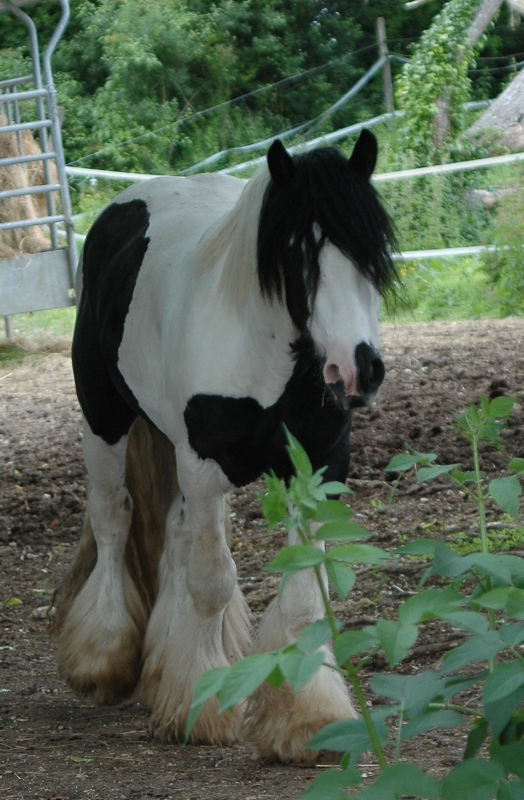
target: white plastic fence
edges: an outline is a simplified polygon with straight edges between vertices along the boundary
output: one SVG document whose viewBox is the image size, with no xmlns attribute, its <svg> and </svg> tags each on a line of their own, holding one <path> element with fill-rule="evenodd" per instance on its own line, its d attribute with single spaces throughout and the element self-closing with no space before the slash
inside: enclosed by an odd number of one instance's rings
<svg viewBox="0 0 524 800">
<path fill-rule="evenodd" d="M 374 175 L 373 181 L 377 183 L 409 179 L 432 175 L 466 171 L 504 165 L 524 161 L 524 152 L 481 159 L 411 169 Z M 400 260 L 417 260 L 461 257 L 475 255 L 485 252 L 492 252 L 498 249 L 495 245 L 487 245 L 424 250 L 406 251 L 396 256 Z M 153 177 L 161 177 L 154 175 L 100 170 L 84 168 L 66 167 L 66 173 L 71 176 L 135 182 L 147 180 Z M 264 157 L 219 172 L 231 172 L 237 170 L 246 169 L 264 161 Z M 344 130 L 344 136 L 357 131 L 363 127 L 368 127 L 373 120 L 363 125 L 355 125 Z M 329 135 L 307 143 L 309 148 L 329 139 Z M 342 138 L 342 131 L 336 131 L 337 138 Z M 82 234 L 76 234 L 79 240 L 86 239 Z M 383 117 L 375 119 L 382 121 Z"/>
</svg>

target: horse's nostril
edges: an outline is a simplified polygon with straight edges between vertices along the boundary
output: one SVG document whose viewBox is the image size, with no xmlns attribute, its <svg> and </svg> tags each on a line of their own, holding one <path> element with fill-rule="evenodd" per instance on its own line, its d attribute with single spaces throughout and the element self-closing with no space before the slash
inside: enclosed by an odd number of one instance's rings
<svg viewBox="0 0 524 800">
<path fill-rule="evenodd" d="M 329 362 L 324 369 L 324 377 L 327 384 L 337 384 L 341 377 L 339 367 L 335 363 Z"/>
<path fill-rule="evenodd" d="M 386 372 L 384 365 L 384 363 L 378 355 L 371 363 L 371 388 L 374 389 L 378 389 L 378 388 L 384 379 Z"/>
<path fill-rule="evenodd" d="M 357 382 L 359 391 L 362 396 L 373 394 L 377 391 L 383 381 L 385 374 L 385 368 L 383 362 L 375 348 L 366 343 L 362 342 L 357 345 L 355 352 L 355 357 L 357 368 Z"/>
</svg>

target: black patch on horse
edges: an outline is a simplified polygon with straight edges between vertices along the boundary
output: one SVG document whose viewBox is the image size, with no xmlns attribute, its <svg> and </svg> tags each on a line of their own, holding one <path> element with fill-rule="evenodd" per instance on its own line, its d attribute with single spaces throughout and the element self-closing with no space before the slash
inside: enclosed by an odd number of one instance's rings
<svg viewBox="0 0 524 800">
<path fill-rule="evenodd" d="M 115 444 L 130 428 L 137 414 L 141 413 L 138 402 L 118 371 L 118 351 L 122 340 L 125 320 L 128 313 L 136 282 L 149 242 L 146 232 L 149 225 L 149 214 L 145 201 L 137 199 L 126 203 L 110 205 L 95 222 L 87 236 L 82 256 L 83 284 L 73 339 L 72 354 L 74 376 L 80 405 L 92 431 L 110 444 Z"/>
<path fill-rule="evenodd" d="M 296 361 L 294 369 L 283 393 L 276 403 L 266 409 L 252 397 L 234 398 L 208 394 L 196 394 L 188 401 L 184 414 L 190 445 L 202 459 L 210 458 L 215 460 L 232 483 L 237 486 L 247 485 L 272 468 L 278 476 L 288 480 L 292 473 L 292 466 L 287 453 L 283 423 L 301 443 L 307 452 L 315 470 L 328 465 L 323 479 L 345 481 L 349 465 L 350 448 L 349 439 L 352 412 L 340 409 L 326 391 L 320 362 L 311 339 L 304 335 L 293 346 Z"/>
</svg>

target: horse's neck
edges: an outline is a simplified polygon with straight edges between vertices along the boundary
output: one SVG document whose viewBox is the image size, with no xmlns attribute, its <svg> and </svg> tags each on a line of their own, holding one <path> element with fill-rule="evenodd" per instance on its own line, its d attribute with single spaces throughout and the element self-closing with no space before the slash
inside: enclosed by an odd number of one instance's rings
<svg viewBox="0 0 524 800">
<path fill-rule="evenodd" d="M 260 211 L 269 176 L 266 168 L 246 183 L 237 203 L 209 228 L 202 237 L 199 245 L 200 253 L 199 260 L 204 271 L 211 270 L 219 272 L 220 291 L 228 297 L 237 313 L 241 313 L 248 308 L 254 296 L 258 293 L 257 256 L 257 238 Z"/>
<path fill-rule="evenodd" d="M 258 383 L 259 378 L 267 383 L 267 393 L 263 386 L 257 388 L 263 401 L 281 390 L 289 378 L 293 367 L 289 344 L 298 336 L 285 305 L 262 296 L 257 271 L 257 241 L 260 210 L 269 177 L 266 169 L 247 183 L 234 207 L 208 229 L 199 242 L 199 261 L 203 279 L 216 298 L 212 311 L 228 318 L 225 352 L 234 352 L 238 370 L 246 379 L 246 391 L 253 390 L 252 382 Z"/>
</svg>

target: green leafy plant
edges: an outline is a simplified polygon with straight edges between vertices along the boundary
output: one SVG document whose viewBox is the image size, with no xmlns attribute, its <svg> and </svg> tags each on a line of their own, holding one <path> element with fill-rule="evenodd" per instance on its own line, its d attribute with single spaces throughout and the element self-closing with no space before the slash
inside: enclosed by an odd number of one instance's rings
<svg viewBox="0 0 524 800">
<path fill-rule="evenodd" d="M 403 126 L 406 139 L 406 149 L 412 151 L 416 164 L 421 166 L 439 159 L 445 160 L 451 138 L 462 129 L 463 104 L 469 99 L 470 85 L 468 71 L 475 49 L 467 44 L 467 32 L 478 4 L 477 0 L 449 0 L 435 17 L 431 26 L 421 36 L 411 61 L 407 63 L 398 79 L 396 96 L 400 106 L 405 112 Z"/>
<path fill-rule="evenodd" d="M 494 223 L 493 240 L 498 247 L 494 252 L 486 252 L 483 257 L 483 262 L 488 284 L 500 304 L 502 315 L 521 314 L 524 310 L 524 238 L 521 221 L 524 213 L 524 170 L 516 168 L 513 172 L 511 181 L 506 189 L 501 191 L 497 205 Z"/>
<path fill-rule="evenodd" d="M 404 475 L 414 471 L 418 483 L 446 476 L 477 505 L 482 551 L 463 556 L 443 541 L 423 540 L 397 548 L 400 555 L 430 558 L 419 592 L 400 607 L 397 620 L 381 620 L 360 630 L 341 631 L 320 574 L 324 570 L 337 595 L 345 600 L 355 581 L 355 563 L 379 565 L 391 554 L 364 542 L 372 535 L 353 521 L 351 509 L 328 496 L 348 489 L 337 483 L 322 484 L 323 469 L 314 473 L 305 451 L 288 433 L 289 453 L 296 472 L 288 487 L 273 475 L 267 476 L 262 506 L 270 528 L 279 524 L 298 532 L 301 544 L 283 548 L 266 569 L 283 573 L 283 582 L 293 572 L 312 568 L 317 574 L 327 616 L 304 630 L 294 644 L 269 653 L 252 655 L 236 664 L 204 674 L 197 683 L 187 728 L 188 733 L 206 701 L 216 694 L 221 712 L 230 709 L 266 681 L 276 688 L 287 682 L 300 691 L 323 662 L 322 645 L 333 639 L 336 664 L 351 684 L 361 717 L 334 722 L 315 734 L 309 748 L 344 753 L 338 769 L 327 769 L 303 794 L 309 800 L 343 800 L 352 786 L 352 798 L 390 800 L 408 795 L 419 798 L 513 800 L 524 797 L 524 712 L 519 708 L 524 700 L 524 659 L 520 648 L 524 640 L 524 561 L 516 556 L 487 552 L 486 504 L 493 501 L 507 513 L 516 514 L 521 487 L 517 476 L 524 474 L 524 459 L 513 459 L 508 465 L 514 474 L 488 481 L 480 467 L 480 444 L 502 447 L 501 429 L 515 402 L 503 397 L 490 402 L 484 397 L 479 407 L 469 406 L 457 420 L 457 428 L 472 446 L 474 469 L 464 472 L 459 464 L 439 465 L 435 455 L 413 451 L 393 457 L 386 470 Z M 381 650 L 392 670 L 403 660 L 418 637 L 419 627 L 438 620 L 464 633 L 465 641 L 446 655 L 441 668 L 412 675 L 377 673 L 370 687 L 381 702 L 370 709 L 366 703 L 359 673 L 372 656 Z M 417 764 L 403 760 L 402 747 L 406 741 L 436 729 L 452 729 L 465 724 L 470 727 L 464 759 L 439 781 L 426 773 Z M 364 787 L 358 764 L 362 752 L 374 751 L 381 771 L 372 784 Z M 475 705 L 460 703 L 460 693 L 473 688 L 478 698 Z M 318 547 L 319 540 L 334 544 L 326 553 Z M 385 744 L 393 744 L 393 756 L 386 756 Z M 429 579 L 437 584 L 424 589 Z"/>
</svg>

